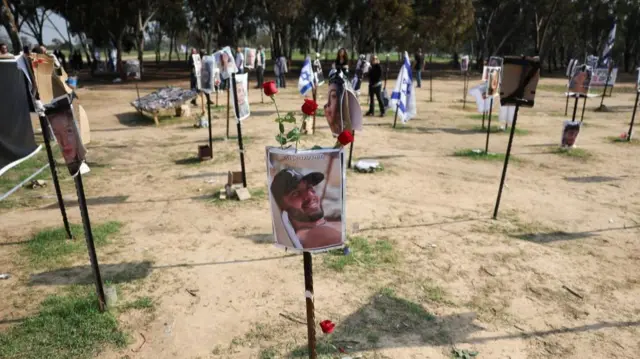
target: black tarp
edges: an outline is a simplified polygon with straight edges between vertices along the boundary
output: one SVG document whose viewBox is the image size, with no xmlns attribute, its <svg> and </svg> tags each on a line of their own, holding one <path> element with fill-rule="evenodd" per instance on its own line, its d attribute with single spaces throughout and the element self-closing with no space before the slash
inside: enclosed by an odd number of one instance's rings
<svg viewBox="0 0 640 359">
<path fill-rule="evenodd" d="M 26 86 L 24 75 L 18 68 L 15 60 L 11 59 L 0 59 L 0 176 L 10 168 L 19 163 L 21 159 L 27 157 L 38 149 L 35 140 L 29 112 L 29 100 L 27 96 L 28 92 Z"/>
</svg>

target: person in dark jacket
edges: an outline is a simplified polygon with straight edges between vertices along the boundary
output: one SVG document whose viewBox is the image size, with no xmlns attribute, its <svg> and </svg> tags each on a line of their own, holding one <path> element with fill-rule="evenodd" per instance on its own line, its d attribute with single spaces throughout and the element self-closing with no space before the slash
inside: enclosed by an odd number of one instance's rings
<svg viewBox="0 0 640 359">
<path fill-rule="evenodd" d="M 415 77 L 417 80 L 417 88 L 421 88 L 422 75 L 422 71 L 424 67 L 424 60 L 425 60 L 423 52 L 422 54 L 422 49 L 418 49 L 418 50 L 415 54 L 414 58 L 415 58 L 414 68 L 415 72 Z"/>
<path fill-rule="evenodd" d="M 369 71 L 369 110 L 366 114 L 366 116 L 373 116 L 375 107 L 374 102 L 374 96 L 376 97 L 379 105 L 381 116 L 382 118 L 385 114 L 385 110 L 381 92 L 382 90 L 382 69 L 377 55 L 374 55 L 372 61 L 372 65 Z"/>
<path fill-rule="evenodd" d="M 349 61 L 348 54 L 345 48 L 340 48 L 338 51 L 334 66 L 337 72 L 342 72 L 345 78 L 348 78 L 349 72 Z"/>
</svg>

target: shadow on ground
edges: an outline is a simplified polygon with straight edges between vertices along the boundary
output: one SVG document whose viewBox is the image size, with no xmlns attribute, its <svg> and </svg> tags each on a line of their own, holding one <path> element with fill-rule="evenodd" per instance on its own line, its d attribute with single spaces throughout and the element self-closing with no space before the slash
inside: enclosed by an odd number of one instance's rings
<svg viewBox="0 0 640 359">
<path fill-rule="evenodd" d="M 94 283 L 93 273 L 90 265 L 58 269 L 51 271 L 31 275 L 28 285 L 86 285 Z M 100 270 L 103 281 L 109 281 L 115 284 L 118 283 L 128 282 L 147 277 L 150 274 L 152 262 L 147 261 L 141 262 L 129 262 L 113 264 L 100 264 Z"/>
</svg>

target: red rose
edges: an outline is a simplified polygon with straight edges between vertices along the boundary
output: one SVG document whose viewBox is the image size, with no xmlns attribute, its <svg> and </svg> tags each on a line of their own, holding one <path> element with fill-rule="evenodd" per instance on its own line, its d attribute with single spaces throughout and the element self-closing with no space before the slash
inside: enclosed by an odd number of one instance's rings
<svg viewBox="0 0 640 359">
<path fill-rule="evenodd" d="M 314 115 L 318 107 L 318 105 L 314 100 L 310 99 L 305 99 L 303 104 L 302 107 L 302 112 L 307 115 L 310 116 Z"/>
<path fill-rule="evenodd" d="M 338 142 L 343 146 L 345 146 L 354 141 L 354 138 L 350 130 L 344 130 L 338 137 Z"/>
<path fill-rule="evenodd" d="M 274 81 L 268 81 L 264 83 L 263 84 L 263 88 L 264 94 L 270 97 L 278 93 L 278 90 Z"/>
<path fill-rule="evenodd" d="M 330 334 L 334 331 L 335 325 L 334 323 L 329 320 L 325 320 L 319 323 L 322 330 L 324 334 Z"/>
</svg>

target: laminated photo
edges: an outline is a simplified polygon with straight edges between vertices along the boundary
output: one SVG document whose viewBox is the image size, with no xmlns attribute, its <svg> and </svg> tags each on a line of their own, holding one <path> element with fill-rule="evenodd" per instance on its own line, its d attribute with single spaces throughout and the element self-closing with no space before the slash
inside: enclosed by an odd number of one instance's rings
<svg viewBox="0 0 640 359">
<path fill-rule="evenodd" d="M 476 102 L 478 111 L 480 113 L 484 113 L 489 111 L 490 105 L 490 99 L 486 95 L 487 87 L 487 83 L 482 83 L 478 85 L 471 88 L 467 93 L 474 98 Z"/>
<path fill-rule="evenodd" d="M 202 58 L 201 77 L 200 81 L 201 85 L 201 90 L 205 93 L 210 94 L 215 92 L 215 77 L 217 70 L 215 62 L 215 58 L 212 56 L 205 56 Z"/>
<path fill-rule="evenodd" d="M 86 151 L 81 138 L 76 121 L 74 119 L 74 113 L 68 96 L 63 96 L 53 100 L 51 104 L 45 106 L 45 114 L 59 146 L 66 164 L 71 175 L 75 176 L 78 172 L 85 159 Z"/>
<path fill-rule="evenodd" d="M 249 69 L 253 69 L 256 61 L 256 49 L 254 48 L 244 48 L 244 54 L 245 62 L 244 67 Z"/>
<path fill-rule="evenodd" d="M 196 80 L 196 86 L 197 90 L 201 90 L 202 88 L 201 76 L 202 70 L 202 62 L 201 58 L 199 54 L 191 54 L 193 62 L 194 72 Z"/>
<path fill-rule="evenodd" d="M 128 60 L 124 62 L 124 64 L 125 74 L 127 78 L 139 79 L 141 78 L 140 69 L 140 65 L 138 60 Z"/>
<path fill-rule="evenodd" d="M 569 91 L 579 96 L 584 97 L 588 94 L 591 81 L 592 77 L 592 72 L 591 68 L 585 65 L 581 65 L 576 67 L 569 84 Z"/>
<path fill-rule="evenodd" d="M 300 251 L 321 251 L 342 247 L 346 238 L 344 153 L 342 149 L 327 149 L 303 151 L 266 147 L 268 186 L 275 242 L 277 246 Z"/>
<path fill-rule="evenodd" d="M 618 72 L 618 68 L 613 68 L 609 75 L 609 68 L 597 68 L 592 70 L 592 75 L 590 85 L 590 87 L 604 87 L 606 82 L 608 87 L 613 87 L 616 81 Z"/>
<path fill-rule="evenodd" d="M 501 80 L 501 67 L 490 67 L 489 69 L 487 81 L 487 96 L 489 97 L 494 96 L 499 94 L 499 88 Z"/>
<path fill-rule="evenodd" d="M 461 58 L 460 63 L 461 71 L 463 72 L 467 72 L 469 68 L 469 64 L 470 60 L 468 55 L 466 55 Z"/>
<path fill-rule="evenodd" d="M 498 67 L 502 68 L 504 59 L 500 57 L 492 56 L 491 56 L 488 62 L 488 66 L 491 67 Z"/>
<path fill-rule="evenodd" d="M 331 131 L 334 136 L 338 136 L 342 132 L 346 130 L 362 130 L 362 111 L 356 95 L 351 89 L 350 83 L 342 77 L 341 73 L 336 73 L 329 79 L 327 102 L 324 106 L 324 112 Z"/>
<path fill-rule="evenodd" d="M 518 104 L 525 107 L 533 107 L 535 98 L 536 90 L 540 75 L 540 61 L 538 57 L 520 57 L 510 56 L 504 58 L 502 77 L 502 81 L 500 91 L 501 105 L 511 104 L 515 105 Z"/>
<path fill-rule="evenodd" d="M 581 126 L 581 122 L 575 121 L 567 120 L 563 122 L 563 128 L 561 142 L 561 147 L 575 147 L 580 130 Z"/>
<path fill-rule="evenodd" d="M 233 54 L 232 53 L 230 47 L 227 46 L 213 54 L 220 70 L 221 78 L 226 80 L 230 77 L 232 73 L 237 73 L 238 71 Z"/>
<path fill-rule="evenodd" d="M 236 74 L 235 77 L 236 86 L 235 91 L 230 91 L 232 104 L 237 96 L 238 107 L 236 111 L 236 118 L 238 121 L 242 121 L 250 116 L 250 106 L 248 96 L 248 73 L 243 74 Z"/>
</svg>

